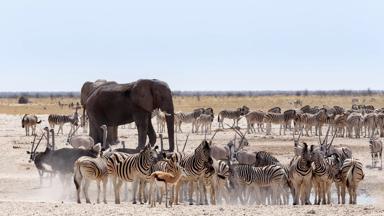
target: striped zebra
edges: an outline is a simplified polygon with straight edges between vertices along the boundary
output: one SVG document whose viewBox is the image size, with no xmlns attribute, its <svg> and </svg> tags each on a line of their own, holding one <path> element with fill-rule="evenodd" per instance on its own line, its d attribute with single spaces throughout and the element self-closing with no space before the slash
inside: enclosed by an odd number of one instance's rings
<svg viewBox="0 0 384 216">
<path fill-rule="evenodd" d="M 281 135 L 282 126 L 283 128 L 284 126 L 284 114 L 280 113 L 276 113 L 270 112 L 266 114 L 264 118 L 264 122 L 266 123 L 266 135 L 271 135 L 272 128 L 272 124 L 279 124 L 280 126 L 279 135 Z M 285 128 L 284 130 L 284 136 L 285 134 Z"/>
<path fill-rule="evenodd" d="M 84 194 L 86 198 L 86 203 L 90 203 L 88 194 L 88 190 L 91 180 L 97 181 L 98 192 L 97 197 L 97 203 L 101 202 L 99 198 L 100 196 L 100 182 L 104 183 L 103 184 L 103 202 L 107 204 L 106 197 L 106 187 L 108 180 L 107 158 L 103 156 L 101 152 L 100 153 L 101 147 L 100 143 L 96 145 L 100 155 L 96 158 L 89 157 L 87 156 L 83 156 L 76 160 L 74 167 L 74 182 L 76 187 L 77 193 L 77 202 L 81 204 L 80 197 L 81 186 L 84 179 L 83 190 Z"/>
<path fill-rule="evenodd" d="M 284 136 L 286 133 L 287 125 L 291 123 L 292 122 L 290 121 L 294 119 L 296 115 L 296 111 L 294 110 L 288 110 L 283 113 L 276 113 L 270 112 L 265 115 L 264 120 L 267 124 L 267 135 L 270 135 L 271 133 L 271 125 L 272 123 L 276 124 L 280 124 L 280 129 L 279 133 L 281 136 L 281 131 L 283 127 L 284 129 Z"/>
<path fill-rule="evenodd" d="M 149 179 L 152 172 L 152 167 L 156 160 L 158 155 L 157 150 L 159 146 L 155 146 L 153 149 L 148 143 L 140 153 L 132 155 L 126 153 L 120 152 L 112 152 L 107 155 L 107 161 L 108 173 L 112 176 L 112 180 L 114 188 L 115 198 L 115 203 L 118 204 L 120 203 L 120 189 L 122 185 L 123 181 L 133 182 L 133 204 L 136 204 L 136 197 L 137 187 L 140 181 L 140 180 L 145 181 Z M 142 190 L 139 194 L 143 194 Z"/>
<path fill-rule="evenodd" d="M 225 118 L 231 119 L 233 120 L 233 124 L 232 127 L 237 126 L 238 126 L 238 121 L 240 120 L 241 116 L 243 116 L 249 113 L 249 109 L 248 107 L 244 105 L 243 107 L 237 108 L 237 110 L 223 110 L 219 112 L 218 116 L 219 128 L 224 128 L 223 122 Z"/>
<path fill-rule="evenodd" d="M 32 131 L 31 132 L 32 134 L 30 135 L 34 135 L 36 134 L 35 129 L 36 131 L 36 125 L 41 123 L 41 120 L 39 121 L 36 115 L 26 114 L 25 114 L 22 119 L 22 128 L 25 128 L 26 136 L 29 136 L 29 129 L 31 128 Z"/>
<path fill-rule="evenodd" d="M 254 112 L 250 112 L 244 116 L 247 122 L 247 133 L 256 133 L 254 126 L 255 123 L 257 126 L 258 132 L 263 132 L 264 123 L 264 117 L 267 114 L 261 111 L 252 111 Z"/>
<path fill-rule="evenodd" d="M 348 115 L 349 114 L 344 113 L 336 115 L 333 124 L 335 129 L 338 136 L 340 137 L 344 137 L 346 133 L 347 121 Z"/>
<path fill-rule="evenodd" d="M 266 112 L 271 113 L 281 113 L 281 111 L 282 111 L 280 107 L 274 107 L 270 109 Z"/>
<path fill-rule="evenodd" d="M 373 137 L 378 124 L 377 118 L 377 114 L 375 113 L 368 113 L 363 117 L 364 133 L 365 137 Z"/>
<path fill-rule="evenodd" d="M 231 201 L 229 199 L 230 197 L 227 183 L 228 177 L 229 179 L 230 171 L 229 166 L 227 161 L 221 160 L 214 160 L 213 158 L 213 163 L 212 165 L 215 171 L 215 175 L 213 178 L 213 186 L 215 187 L 216 193 L 216 202 L 221 205 L 223 198 L 227 204 Z"/>
<path fill-rule="evenodd" d="M 345 204 L 345 190 L 347 187 L 350 199 L 349 200 L 349 204 L 356 204 L 357 200 L 357 194 L 356 190 L 360 181 L 364 179 L 364 174 L 363 167 L 362 163 L 358 160 L 354 158 L 350 158 L 345 160 L 341 168 L 341 176 L 343 185 L 341 189 L 342 204 Z"/>
<path fill-rule="evenodd" d="M 380 156 L 380 163 L 381 161 L 380 169 L 382 169 L 382 157 L 383 145 L 382 141 L 378 138 L 373 138 L 372 136 L 369 141 L 369 147 L 372 159 L 372 167 L 376 167 L 378 160 Z"/>
<path fill-rule="evenodd" d="M 230 167 L 230 184 L 232 188 L 235 192 L 235 196 L 239 198 L 242 204 L 251 203 L 251 194 L 254 194 L 256 199 L 254 200 L 259 204 L 265 204 L 265 200 L 266 196 L 262 196 L 261 191 L 264 188 L 270 188 L 272 191 L 272 204 L 281 204 L 280 196 L 283 192 L 283 186 L 285 185 L 287 177 L 285 171 L 281 166 L 273 165 L 266 166 L 262 167 L 255 167 L 251 165 L 232 164 Z"/>
<path fill-rule="evenodd" d="M 71 131 L 73 131 L 75 126 L 78 126 L 78 122 L 79 122 L 77 111 L 74 115 L 64 115 L 50 114 L 48 117 L 48 121 L 51 128 L 54 129 L 55 125 L 59 125 L 59 130 L 58 128 L 57 135 L 61 131 L 63 135 L 63 125 L 67 123 L 70 123 L 71 125 Z"/>
<path fill-rule="evenodd" d="M 302 112 L 303 113 L 315 114 L 319 112 L 319 108 L 317 106 L 313 107 L 312 107 L 308 105 L 305 106 L 300 109 Z"/>
<path fill-rule="evenodd" d="M 301 156 L 296 156 L 291 160 L 289 168 L 289 176 L 293 188 L 293 192 L 294 196 L 293 195 L 294 202 L 293 200 L 293 205 L 299 204 L 299 198 L 302 205 L 307 204 L 311 204 L 309 199 L 310 195 L 312 181 L 312 169 L 311 162 L 312 164 L 311 156 L 308 149 L 308 145 L 305 143 L 303 143 L 303 147 L 301 151 Z"/>
<path fill-rule="evenodd" d="M 199 109 L 196 109 L 192 112 L 187 113 L 179 112 L 175 113 L 175 120 L 174 120 L 176 132 L 178 132 L 178 131 L 182 133 L 181 126 L 182 123 L 192 123 L 192 133 L 197 132 L 196 129 L 196 120 L 200 115 L 204 113 L 205 109 L 203 108 L 197 108 Z"/>
<path fill-rule="evenodd" d="M 350 138 L 352 138 L 353 131 L 355 134 L 355 138 L 360 138 L 361 129 L 363 124 L 363 117 L 361 113 L 356 113 L 354 112 L 349 115 L 347 119 L 347 136 Z"/>
<path fill-rule="evenodd" d="M 214 114 L 201 114 L 196 120 L 196 132 L 197 134 L 199 130 L 201 127 L 201 133 L 210 134 L 211 134 L 211 129 L 212 123 L 214 119 Z"/>
<path fill-rule="evenodd" d="M 309 136 L 308 131 L 310 130 L 312 134 L 312 127 L 315 126 L 315 135 L 322 135 L 322 127 L 326 122 L 328 117 L 324 109 L 321 109 L 320 111 L 315 114 L 305 113 L 301 116 L 302 118 L 302 122 L 306 131 L 306 135 Z"/>
<path fill-rule="evenodd" d="M 166 156 L 165 159 L 159 161 L 155 164 L 153 165 L 152 170 L 152 174 L 159 171 L 167 173 L 171 175 L 173 182 L 164 182 L 168 185 L 171 185 L 171 191 L 170 205 L 172 206 L 174 199 L 174 188 L 180 179 L 182 175 L 182 170 L 178 163 L 178 159 L 176 154 L 171 154 L 169 160 Z M 149 202 L 153 204 L 150 206 L 155 205 L 155 197 L 154 197 L 152 192 L 154 188 L 154 185 L 155 181 L 152 181 L 151 184 L 150 194 L 149 198 Z M 159 204 L 161 204 L 164 192 L 165 190 L 166 194 L 166 205 L 168 205 L 167 202 L 167 193 L 168 195 L 167 187 L 161 187 L 159 199 Z"/>
<path fill-rule="evenodd" d="M 259 152 L 255 152 L 255 156 L 256 160 L 255 164 L 252 165 L 256 167 L 261 167 L 269 165 L 281 165 L 279 161 L 273 156 L 269 153 L 264 151 L 257 151 Z"/>
<path fill-rule="evenodd" d="M 189 154 L 183 156 L 179 162 L 180 166 L 184 168 L 186 175 L 184 178 L 183 176 L 180 182 L 176 185 L 176 189 L 175 204 L 178 204 L 179 196 L 179 192 L 182 182 L 189 182 L 189 204 L 192 205 L 193 203 L 192 197 L 193 191 L 193 183 L 198 182 L 201 186 L 203 185 L 202 181 L 202 177 L 204 176 L 206 169 L 207 162 L 212 160 L 210 156 L 210 147 L 209 143 L 204 139 L 196 149 L 195 149 L 193 153 Z M 200 200 L 202 200 L 201 196 L 203 193 L 201 192 L 202 188 L 200 186 Z"/>
<path fill-rule="evenodd" d="M 330 166 L 325 158 L 323 153 L 317 150 L 313 150 L 311 147 L 310 151 L 311 157 L 312 162 L 313 160 L 313 169 L 312 173 L 313 177 L 313 184 L 315 192 L 315 199 L 314 203 L 318 205 L 321 203 L 324 204 L 330 204 L 331 200 L 331 187 L 333 180 L 331 171 Z"/>
<path fill-rule="evenodd" d="M 379 112 L 377 115 L 377 129 L 379 130 L 380 136 L 380 137 L 384 137 L 384 114 L 383 112 Z"/>
<path fill-rule="evenodd" d="M 164 111 L 163 113 L 160 109 L 155 109 L 152 114 L 156 118 L 157 130 L 158 133 L 163 133 L 165 132 L 166 116 L 167 115 Z"/>
</svg>

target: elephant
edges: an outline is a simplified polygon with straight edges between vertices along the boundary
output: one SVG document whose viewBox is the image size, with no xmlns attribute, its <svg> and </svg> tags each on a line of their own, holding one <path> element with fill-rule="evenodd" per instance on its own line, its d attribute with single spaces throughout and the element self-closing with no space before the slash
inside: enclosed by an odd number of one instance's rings
<svg viewBox="0 0 384 216">
<path fill-rule="evenodd" d="M 80 101 L 81 105 L 83 108 L 83 112 L 81 120 L 81 126 L 83 127 L 85 126 L 86 108 L 86 102 L 89 96 L 99 87 L 103 85 L 116 84 L 118 84 L 116 82 L 99 79 L 94 82 L 92 82 L 88 81 L 84 83 L 81 89 Z M 108 127 L 108 134 L 112 134 L 113 135 L 109 137 L 109 143 L 117 143 L 118 141 L 118 128 L 117 126 L 115 127 Z"/>
<path fill-rule="evenodd" d="M 147 134 L 149 138 L 149 143 L 153 146 L 156 142 L 156 135 L 151 120 L 152 111 L 158 108 L 167 113 L 166 118 L 168 133 L 169 148 L 168 151 L 174 152 L 174 109 L 172 93 L 167 83 L 154 79 L 141 79 L 131 83 L 121 84 L 114 84 L 102 85 L 95 89 L 88 98 L 85 104 L 89 119 L 90 125 L 90 135 L 97 143 L 102 141 L 102 133 L 100 126 L 104 124 L 110 127 L 116 127 L 119 125 L 135 122 L 138 132 L 138 145 L 137 149 L 143 149 L 146 143 Z M 111 134 L 107 134 L 107 145 L 103 148 L 109 148 L 108 136 Z"/>
</svg>

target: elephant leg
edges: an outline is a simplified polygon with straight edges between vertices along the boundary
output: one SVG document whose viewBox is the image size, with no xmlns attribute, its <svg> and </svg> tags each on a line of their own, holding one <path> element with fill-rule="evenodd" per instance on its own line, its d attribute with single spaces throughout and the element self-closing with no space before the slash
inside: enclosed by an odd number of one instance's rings
<svg viewBox="0 0 384 216">
<path fill-rule="evenodd" d="M 118 126 L 114 126 L 113 129 L 113 133 L 112 140 L 113 144 L 118 144 L 119 143 L 118 136 Z"/>
<path fill-rule="evenodd" d="M 154 129 L 150 118 L 148 121 L 148 129 L 147 133 L 149 138 L 149 142 L 151 145 L 152 147 L 156 142 L 156 133 Z"/>
<path fill-rule="evenodd" d="M 148 121 L 145 113 L 139 113 L 134 116 L 134 119 L 137 126 L 138 134 L 138 149 L 143 149 L 146 143 L 146 139 L 148 132 Z M 150 119 L 150 116 L 149 117 Z"/>
</svg>

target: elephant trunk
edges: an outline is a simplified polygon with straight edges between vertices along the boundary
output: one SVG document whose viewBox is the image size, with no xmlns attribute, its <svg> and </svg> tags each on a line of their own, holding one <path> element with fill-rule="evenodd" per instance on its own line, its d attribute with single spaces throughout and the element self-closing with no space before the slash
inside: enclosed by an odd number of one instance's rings
<svg viewBox="0 0 384 216">
<path fill-rule="evenodd" d="M 174 117 L 174 113 L 173 104 L 171 105 L 173 106 L 167 109 L 161 109 L 168 113 L 168 115 L 166 115 L 166 119 L 168 135 L 169 145 L 169 151 L 172 152 L 174 151 Z"/>
</svg>

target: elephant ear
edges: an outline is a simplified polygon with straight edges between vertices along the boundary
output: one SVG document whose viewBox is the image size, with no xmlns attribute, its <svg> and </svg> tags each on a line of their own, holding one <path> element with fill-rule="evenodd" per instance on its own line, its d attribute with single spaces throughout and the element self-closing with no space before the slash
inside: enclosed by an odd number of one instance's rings
<svg viewBox="0 0 384 216">
<path fill-rule="evenodd" d="M 126 90 L 125 95 L 130 97 L 132 102 L 141 108 L 149 112 L 152 112 L 155 107 L 154 106 L 154 98 L 149 83 L 144 83 L 138 82 L 140 83 L 135 83 L 132 87 L 132 88 Z"/>
</svg>

